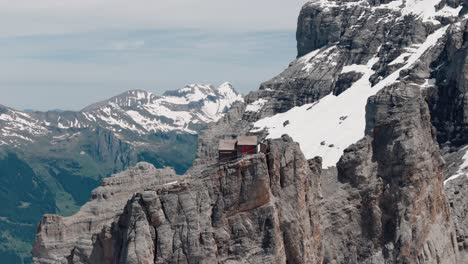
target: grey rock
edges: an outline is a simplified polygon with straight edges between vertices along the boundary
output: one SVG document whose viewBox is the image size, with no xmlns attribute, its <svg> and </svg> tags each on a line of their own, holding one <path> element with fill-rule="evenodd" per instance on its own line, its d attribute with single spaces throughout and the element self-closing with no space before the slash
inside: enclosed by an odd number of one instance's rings
<svg viewBox="0 0 468 264">
<path fill-rule="evenodd" d="M 298 51 L 298 58 L 291 63 L 287 69 L 277 76 L 263 83 L 258 91 L 252 92 L 245 99 L 247 105 L 261 98 L 269 101 L 257 114 L 251 114 L 253 120 L 258 119 L 287 111 L 293 107 L 316 102 L 325 96 L 331 93 L 339 95 L 351 86 L 363 74 L 356 72 L 341 72 L 345 66 L 366 64 L 376 53 L 379 61 L 372 66 L 375 73 L 369 80 L 374 85 L 402 66 L 398 64 L 389 64 L 413 45 L 423 43 L 428 35 L 442 25 L 436 26 L 425 23 L 413 16 L 402 17 L 401 13 L 398 9 L 382 8 L 375 7 L 392 1 L 311 1 L 303 7 L 299 16 L 297 33 Z"/>
<path fill-rule="evenodd" d="M 468 118 L 467 120 L 468 112 L 467 101 L 464 99 L 468 92 L 468 88 L 465 81 L 468 77 L 467 70 L 468 65 L 467 56 L 468 43 L 465 39 L 465 36 L 468 31 L 466 21 L 462 21 L 459 25 L 451 27 L 449 32 L 447 41 L 444 49 L 437 61 L 437 69 L 433 74 L 436 81 L 436 88 L 430 93 L 429 100 L 432 116 L 432 121 L 438 132 L 438 140 L 441 145 L 449 141 L 452 146 L 459 147 L 468 144 Z"/>
<path fill-rule="evenodd" d="M 350 72 L 346 72 L 348 73 L 343 73 L 339 75 L 338 76 L 333 93 L 334 95 L 338 96 L 352 86 L 352 84 L 361 78 L 363 74 L 362 73 Z"/>
<path fill-rule="evenodd" d="M 455 222 L 457 238 L 457 246 L 461 254 L 461 263 L 466 263 L 468 260 L 468 220 L 467 216 L 468 210 L 468 178 L 465 174 L 461 176 L 448 182 L 445 186 L 445 192 L 447 196 L 454 221 Z"/>
<path fill-rule="evenodd" d="M 95 199 L 85 205 L 81 211 L 72 217 L 46 216 L 39 227 L 34 253 L 36 263 L 250 263 L 321 263 L 321 239 L 317 206 L 320 191 L 319 176 L 314 173 L 320 169 L 320 159 L 306 161 L 298 145 L 286 136 L 281 139 L 268 141 L 269 153 L 252 155 L 233 163 L 208 167 L 198 175 L 177 177 L 177 182 L 167 182 L 174 179 L 171 173 L 155 176 L 159 172 L 146 166 L 143 172 L 136 168 L 108 179 L 119 184 L 114 187 L 126 190 L 115 195 L 116 189 L 106 185 L 93 192 Z M 113 191 L 114 195 L 108 199 L 104 198 Z M 135 188 L 126 188 L 129 184 Z M 137 194 L 129 195 L 133 191 Z"/>
<path fill-rule="evenodd" d="M 172 169 L 165 169 L 159 170 L 155 169 L 153 165 L 146 163 L 139 163 L 134 167 L 124 172 L 115 175 L 102 181 L 102 186 L 93 191 L 91 200 L 83 206 L 79 212 L 71 217 L 64 217 L 56 215 L 45 215 L 39 225 L 33 252 L 35 263 L 68 263 L 67 256 L 73 255 L 75 259 L 81 259 L 82 263 L 86 263 L 93 253 L 93 244 L 96 240 L 95 234 L 104 232 L 104 234 L 98 242 L 105 240 L 105 226 L 119 215 L 120 215 L 128 199 L 135 193 L 149 187 L 163 185 L 175 181 L 179 179 Z M 104 254 L 101 258 L 105 259 L 109 257 Z"/>
<path fill-rule="evenodd" d="M 456 245 L 455 231 L 443 189 L 443 161 L 434 137 L 428 108 L 417 86 L 400 83 L 383 90 L 369 100 L 367 110 L 368 127 L 366 137 L 346 150 L 338 165 L 338 191 L 323 201 L 322 216 L 325 228 L 323 232 L 324 240 L 325 263 L 458 263 L 458 249 Z"/>
</svg>

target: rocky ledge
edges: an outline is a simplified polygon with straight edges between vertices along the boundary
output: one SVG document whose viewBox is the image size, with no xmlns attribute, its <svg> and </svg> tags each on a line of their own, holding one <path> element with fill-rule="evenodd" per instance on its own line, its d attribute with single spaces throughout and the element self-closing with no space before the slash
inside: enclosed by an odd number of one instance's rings
<svg viewBox="0 0 468 264">
<path fill-rule="evenodd" d="M 100 232 L 103 228 L 121 214 L 124 207 L 128 199 L 137 192 L 141 192 L 145 188 L 153 186 L 163 186 L 177 180 L 175 172 L 171 169 L 165 169 L 159 170 L 155 169 L 153 165 L 146 163 L 139 163 L 137 166 L 115 175 L 102 181 L 102 186 L 95 189 L 92 193 L 90 201 L 84 205 L 78 213 L 70 217 L 63 217 L 56 215 L 45 215 L 38 227 L 36 242 L 33 248 L 34 261 L 38 263 L 67 263 L 68 256 L 83 256 L 90 255 L 93 250 L 94 239 L 94 235 Z"/>
<path fill-rule="evenodd" d="M 199 175 L 187 175 L 174 178 L 173 172 L 156 170 L 146 163 L 139 164 L 130 170 L 106 180 L 101 187 L 94 191 L 92 200 L 83 207 L 80 212 L 69 218 L 47 215 L 40 224 L 34 251 L 34 263 L 287 263 L 322 263 L 321 238 L 317 205 L 320 191 L 317 161 L 306 161 L 298 145 L 286 136 L 281 139 L 268 141 L 268 153 L 252 155 L 232 163 L 205 168 Z"/>
<path fill-rule="evenodd" d="M 150 164 L 140 163 L 134 168 L 105 180 L 102 187 L 95 190 L 90 201 L 76 215 L 66 218 L 47 214 L 39 226 L 34 252 L 34 263 L 309 263 L 457 263 L 459 256 L 456 232 L 444 192 L 443 182 L 444 178 L 443 162 L 430 121 L 429 109 L 418 87 L 410 84 L 399 83 L 382 90 L 368 101 L 366 135 L 362 140 L 348 148 L 341 159 L 334 180 L 326 171 L 322 177 L 321 158 L 306 160 L 298 144 L 285 134 L 281 139 L 267 140 L 267 151 L 227 163 L 211 165 L 183 176 L 176 176 L 172 170 L 156 170 Z"/>
</svg>

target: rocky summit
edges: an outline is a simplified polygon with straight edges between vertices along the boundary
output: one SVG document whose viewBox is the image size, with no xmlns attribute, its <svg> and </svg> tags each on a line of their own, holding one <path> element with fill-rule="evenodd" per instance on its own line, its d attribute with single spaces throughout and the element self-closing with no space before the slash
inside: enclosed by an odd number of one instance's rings
<svg viewBox="0 0 468 264">
<path fill-rule="evenodd" d="M 265 83 L 245 97 L 245 103 L 235 105 L 218 121 L 202 132 L 198 144 L 198 154 L 193 166 L 182 177 L 143 164 L 106 180 L 93 193 L 93 198 L 75 215 L 66 218 L 47 214 L 39 225 L 33 253 L 35 263 L 341 263 L 440 263 L 445 264 L 468 263 L 468 233 L 466 215 L 468 204 L 468 155 L 466 87 L 468 2 L 452 0 L 316 0 L 306 3 L 299 14 L 297 34 L 298 55 L 285 71 Z M 222 139 L 234 139 L 241 135 L 256 135 L 261 143 L 261 152 L 226 161 L 218 159 L 218 142 Z"/>
<path fill-rule="evenodd" d="M 27 112 L 0 106 L 0 176 L 0 185 L 5 187 L 0 191 L 0 198 L 3 202 L 0 206 L 0 259 L 8 263 L 30 262 L 31 245 L 34 238 L 36 222 L 46 213 L 69 215 L 76 213 L 83 204 L 87 202 L 93 189 L 99 186 L 100 180 L 143 161 L 150 163 L 159 168 L 168 166 L 174 168 L 177 173 L 182 174 L 192 165 L 197 147 L 198 133 L 206 127 L 208 123 L 218 121 L 234 104 L 244 101 L 228 82 L 217 87 L 212 85 L 189 85 L 181 89 L 167 92 L 160 96 L 142 90 L 133 90 L 75 112 L 69 111 Z"/>
<path fill-rule="evenodd" d="M 260 153 L 238 161 L 204 169 L 198 176 L 188 175 L 176 177 L 157 171 L 148 164 L 140 164 L 128 171 L 107 179 L 103 186 L 93 192 L 93 200 L 86 204 L 77 215 L 67 218 L 56 216 L 45 216 L 39 227 L 34 252 L 36 263 L 213 263 L 221 262 L 281 263 L 291 258 L 301 263 L 316 263 L 321 259 L 320 252 L 321 245 L 317 211 L 319 175 L 314 174 L 299 148 L 290 138 L 268 141 L 269 155 Z M 130 194 L 134 190 L 141 191 Z M 129 189 L 122 192 L 121 188 Z"/>
</svg>

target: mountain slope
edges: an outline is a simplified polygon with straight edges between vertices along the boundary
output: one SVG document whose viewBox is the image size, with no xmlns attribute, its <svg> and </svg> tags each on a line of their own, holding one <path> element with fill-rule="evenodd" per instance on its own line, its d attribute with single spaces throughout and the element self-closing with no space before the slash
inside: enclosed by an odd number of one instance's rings
<svg viewBox="0 0 468 264">
<path fill-rule="evenodd" d="M 159 168 L 172 167 L 181 175 L 190 167 L 195 157 L 198 133 L 206 127 L 209 122 L 217 121 L 234 104 L 242 102 L 242 97 L 227 82 L 218 87 L 207 85 L 191 85 L 159 96 L 143 91 L 129 91 L 105 101 L 90 106 L 80 111 L 23 112 L 3 106 L 0 107 L 0 181 L 4 187 L 0 192 L 3 207 L 0 214 L 0 259 L 12 259 L 11 263 L 20 263 L 22 257 L 27 263 L 35 228 L 35 224 L 44 213 L 74 214 L 88 200 L 91 190 L 97 187 L 102 179 L 136 164 L 140 161 L 146 161 Z"/>
<path fill-rule="evenodd" d="M 467 2 L 446 0 L 315 0 L 305 4 L 299 16 L 297 35 L 298 56 L 283 73 L 266 82 L 245 98 L 246 105 L 237 105 L 216 123 L 210 125 L 200 136 L 197 159 L 181 182 L 156 184 L 142 187 L 134 194 L 120 201 L 128 201 L 124 207 L 116 211 L 113 219 L 92 218 L 92 222 L 101 224 L 94 232 L 81 232 L 61 225 L 63 220 L 46 215 L 38 231 L 34 254 L 37 264 L 68 258 L 78 263 L 188 263 L 192 260 L 196 262 L 243 263 L 387 263 L 467 263 L 466 218 L 467 161 L 468 141 L 464 132 L 467 128 L 465 95 L 466 69 Z M 265 152 L 227 162 L 218 162 L 217 140 L 254 133 L 264 142 Z M 77 237 L 84 236 L 87 248 L 77 241 L 57 251 L 54 246 L 62 241 L 60 236 L 49 235 L 45 230 Z M 78 221 L 79 214 L 64 221 Z M 97 204 L 107 202 L 103 199 L 92 201 Z M 135 179 L 130 172 L 125 179 Z"/>
<path fill-rule="evenodd" d="M 234 91 L 230 83 L 225 83 L 218 87 L 207 85 L 190 85 L 181 89 L 167 92 L 161 97 L 148 92 L 139 90 L 129 91 L 105 101 L 89 106 L 78 112 L 23 112 L 0 106 L 0 145 L 14 145 L 23 142 L 32 142 L 36 138 L 53 135 L 57 138 L 74 129 L 88 129 L 98 127 L 107 129 L 123 137 L 134 134 L 139 135 L 161 132 L 177 132 L 195 134 L 207 123 L 216 121 L 236 102 L 243 100 L 240 94 Z"/>
<path fill-rule="evenodd" d="M 284 263 L 287 257 L 297 259 L 292 263 L 318 263 L 320 257 L 320 244 L 313 235 L 319 236 L 318 216 L 314 211 L 314 206 L 317 201 L 318 178 L 312 172 L 297 145 L 287 138 L 269 142 L 269 148 L 273 154 L 267 157 L 263 154 L 252 155 L 246 159 L 219 167 L 206 167 L 201 175 L 175 177 L 169 173 L 158 171 L 148 164 L 140 163 L 134 168 L 105 180 L 102 186 L 93 192 L 93 199 L 82 208 L 78 214 L 67 218 L 50 215 L 45 216 L 40 225 L 34 251 L 35 263 L 59 263 L 68 260 L 78 263 L 215 263 L 221 262 L 238 263 Z M 282 172 L 288 172 L 287 185 L 279 179 Z M 291 205 L 285 201 L 286 196 L 295 200 Z"/>
<path fill-rule="evenodd" d="M 397 82 L 401 72 L 412 66 L 416 61 L 421 59 L 422 55 L 437 43 L 447 31 L 447 27 L 443 27 L 429 35 L 423 43 L 413 46 L 412 54 L 407 54 L 407 61 L 389 75 L 381 79 L 378 83 L 372 84 L 369 80 L 375 72 L 372 68 L 379 60 L 378 53 L 364 65 L 353 64 L 342 68 L 341 74 L 353 73 L 362 75 L 349 88 L 338 95 L 330 94 L 313 103 L 294 108 L 284 113 L 278 114 L 272 117 L 262 119 L 255 123 L 255 127 L 268 130 L 269 137 L 276 138 L 284 134 L 289 134 L 300 143 L 307 158 L 312 158 L 318 155 L 324 159 L 324 166 L 328 167 L 335 166 L 342 154 L 344 149 L 364 136 L 365 126 L 365 106 L 368 98 L 386 86 Z M 317 123 L 306 122 L 310 119 L 320 123 L 320 129 L 314 129 Z M 286 121 L 290 123 L 286 126 L 282 126 Z"/>
</svg>

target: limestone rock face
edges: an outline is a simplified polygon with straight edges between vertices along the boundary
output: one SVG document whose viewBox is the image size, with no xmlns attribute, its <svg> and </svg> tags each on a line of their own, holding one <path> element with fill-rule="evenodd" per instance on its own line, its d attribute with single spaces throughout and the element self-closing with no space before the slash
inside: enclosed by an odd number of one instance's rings
<svg viewBox="0 0 468 264">
<path fill-rule="evenodd" d="M 464 147 L 456 151 L 444 151 L 444 158 L 446 162 L 445 170 L 446 178 L 444 185 L 445 192 L 447 196 L 453 219 L 455 224 L 457 236 L 457 242 L 461 257 L 461 263 L 464 263 L 468 261 L 468 218 L 466 217 L 468 212 L 468 201 L 467 197 L 468 191 L 468 179 L 467 175 L 468 169 L 466 162 L 468 149 Z"/>
<path fill-rule="evenodd" d="M 312 263 L 321 263 L 322 255 L 317 203 L 320 192 L 319 176 L 310 169 L 316 167 L 316 161 L 306 161 L 297 143 L 286 137 L 268 142 L 268 154 L 261 153 L 241 159 L 236 162 L 207 168 L 198 175 L 180 176 L 175 182 L 172 175 L 157 175 L 157 170 L 151 169 L 145 174 L 159 180 L 160 184 L 142 184 L 128 202 L 126 198 L 111 196 L 104 198 L 111 191 L 104 187 L 94 192 L 99 198 L 90 202 L 83 208 L 107 208 L 109 217 L 103 217 L 103 211 L 81 211 L 76 215 L 66 219 L 56 216 L 46 216 L 40 225 L 34 254 L 36 263 Z M 112 200 L 114 205 L 121 205 L 120 214 L 108 208 L 109 203 L 106 199 Z M 118 177 L 121 182 L 128 182 L 129 172 L 125 172 L 126 177 Z M 152 182 L 145 176 L 145 182 Z"/>
<path fill-rule="evenodd" d="M 447 183 L 445 187 L 445 191 L 448 198 L 451 209 L 453 219 L 455 223 L 457 236 L 457 245 L 459 250 L 461 254 L 461 263 L 466 263 L 468 260 L 468 216 L 467 218 L 468 210 L 468 179 L 465 175 Z"/>
<path fill-rule="evenodd" d="M 139 163 L 137 166 L 128 170 L 103 180 L 102 186 L 94 190 L 90 201 L 84 205 L 78 213 L 71 217 L 63 217 L 56 215 L 45 215 L 39 225 L 35 244 L 33 248 L 33 254 L 36 263 L 68 263 L 67 258 L 71 255 L 76 256 L 75 259 L 82 259 L 85 264 L 91 254 L 95 240 L 94 236 L 103 230 L 108 223 L 113 221 L 121 213 L 128 199 L 135 193 L 144 189 L 155 185 L 159 186 L 171 181 L 177 176 L 172 169 L 165 169 L 159 170 L 155 169 L 153 165 L 146 163 Z"/>
<path fill-rule="evenodd" d="M 324 233 L 325 263 L 458 263 L 458 249 L 456 245 L 455 231 L 443 189 L 443 161 L 435 141 L 428 108 L 417 86 L 400 83 L 383 90 L 369 99 L 367 110 L 368 127 L 366 137 L 346 150 L 338 165 L 339 192 L 323 200 L 322 219 L 326 223 Z"/>
<path fill-rule="evenodd" d="M 466 122 L 465 81 L 466 1 L 450 0 L 434 1 L 406 0 L 314 0 L 304 6 L 299 17 L 297 34 L 298 56 L 285 71 L 262 85 L 229 111 L 218 123 L 212 124 L 200 135 L 197 161 L 184 177 L 155 171 L 141 184 L 124 191 L 118 200 L 94 199 L 78 214 L 69 218 L 46 216 L 40 226 L 35 247 L 35 262 L 40 263 L 330 263 L 336 264 L 386 263 L 466 263 L 468 239 L 466 224 L 466 177 L 446 179 L 454 174 L 467 176 L 467 170 L 463 169 Z M 218 140 L 232 138 L 246 134 L 256 134 L 267 146 L 267 151 L 230 162 L 217 162 L 217 148 Z M 312 129 L 293 135 L 300 122 L 314 123 Z M 317 138 L 308 138 L 308 133 L 326 137 L 332 134 L 338 142 L 330 142 Z M 339 150 L 339 155 L 331 166 L 326 153 Z M 106 214 L 86 208 L 107 208 L 107 204 L 115 204 Z M 305 149 L 306 145 L 324 155 L 314 158 Z M 110 197 L 104 185 L 95 197 Z M 262 120 L 272 121 L 273 126 L 254 127 Z M 120 187 L 124 189 L 129 173 L 122 174 Z M 298 143 L 282 132 L 289 131 Z M 325 127 L 326 133 L 312 133 Z"/>
<path fill-rule="evenodd" d="M 38 229 L 37 240 L 34 249 L 35 263 L 459 263 L 457 242 L 455 230 L 443 189 L 443 163 L 430 121 L 430 113 L 418 87 L 410 84 L 399 83 L 381 91 L 368 101 L 366 137 L 346 150 L 338 165 L 337 181 L 322 178 L 330 173 L 321 169 L 321 158 L 306 160 L 297 143 L 287 136 L 267 142 L 267 152 L 248 156 L 233 162 L 206 166 L 202 169 L 193 170 L 191 175 L 177 176 L 171 170 L 156 170 L 150 165 L 143 163 L 132 169 L 105 180 L 102 186 L 93 192 L 93 198 L 77 215 L 67 218 L 56 216 L 45 216 Z"/>
<path fill-rule="evenodd" d="M 315 102 L 331 93 L 338 94 L 347 89 L 345 81 L 350 85 L 359 79 L 360 70 L 343 71 L 343 67 L 351 65 L 365 65 L 376 53 L 380 59 L 373 67 L 375 73 L 371 79 L 373 85 L 403 65 L 398 63 L 390 64 L 401 55 L 407 52 L 409 46 L 421 44 L 436 27 L 410 15 L 403 16 L 405 4 L 401 4 L 402 8 L 384 5 L 393 1 L 369 1 L 365 0 L 357 1 L 335 0 L 326 1 L 318 0 L 308 2 L 302 9 L 298 18 L 297 35 L 298 58 L 292 62 L 284 72 L 261 85 L 260 90 L 251 94 L 246 98 L 246 103 L 251 103 L 260 98 L 264 98 L 269 101 L 261 110 L 258 116 L 263 117 L 284 112 L 294 107 Z"/>
<path fill-rule="evenodd" d="M 465 99 L 468 94 L 468 86 L 466 82 L 468 75 L 468 44 L 466 37 L 468 30 L 466 20 L 459 23 L 459 26 L 451 29 L 447 43 L 443 52 L 438 59 L 439 66 L 434 74 L 437 89 L 431 93 L 430 101 L 433 123 L 438 132 L 438 139 L 440 143 L 458 147 L 468 144 L 468 101 Z"/>
</svg>

